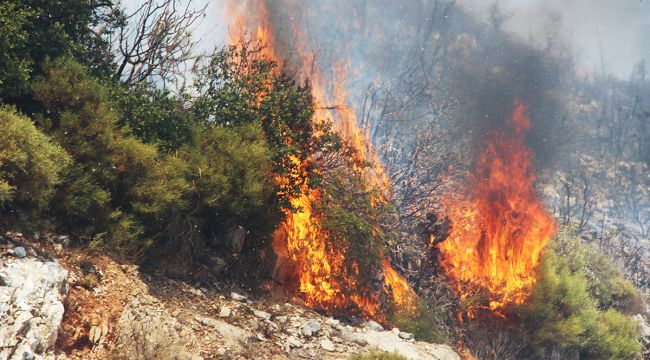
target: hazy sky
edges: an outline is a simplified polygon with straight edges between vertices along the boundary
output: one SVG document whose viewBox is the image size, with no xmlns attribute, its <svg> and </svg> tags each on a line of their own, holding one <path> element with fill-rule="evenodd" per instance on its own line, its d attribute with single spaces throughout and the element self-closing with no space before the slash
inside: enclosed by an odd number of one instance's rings
<svg viewBox="0 0 650 360">
<path fill-rule="evenodd" d="M 497 3 L 509 17 L 505 24 L 505 28 L 518 35 L 524 40 L 530 40 L 540 44 L 546 43 L 547 38 L 569 45 L 577 65 L 585 70 L 601 70 L 601 51 L 606 71 L 624 78 L 629 77 L 632 67 L 642 59 L 650 59 L 650 0 L 501 0 Z M 486 18 L 491 1 L 478 0 L 459 0 L 457 1 L 477 16 Z"/>
<path fill-rule="evenodd" d="M 600 71 L 602 58 L 606 71 L 622 78 L 628 78 L 633 66 L 642 59 L 650 59 L 650 0 L 498 0 L 497 2 L 508 18 L 504 25 L 505 29 L 519 36 L 523 40 L 543 45 L 550 41 L 567 45 L 575 59 L 580 72 Z M 198 4 L 209 3 L 205 18 L 195 32 L 195 36 L 201 39 L 203 49 L 210 49 L 217 45 L 225 45 L 228 31 L 224 11 L 224 0 L 193 0 Z M 480 18 L 487 19 L 489 6 L 495 2 L 488 0 L 456 0 L 470 12 Z M 136 0 L 123 0 L 130 8 L 142 1 Z"/>
</svg>

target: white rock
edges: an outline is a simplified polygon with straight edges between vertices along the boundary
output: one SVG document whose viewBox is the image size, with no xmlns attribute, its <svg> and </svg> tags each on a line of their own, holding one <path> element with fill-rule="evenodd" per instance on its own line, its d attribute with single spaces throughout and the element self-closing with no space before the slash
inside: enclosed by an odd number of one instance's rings
<svg viewBox="0 0 650 360">
<path fill-rule="evenodd" d="M 258 310 L 253 310 L 254 315 L 259 318 L 265 320 L 270 320 L 271 316 L 271 314 L 264 311 Z"/>
<path fill-rule="evenodd" d="M 232 312 L 231 308 L 230 308 L 226 306 L 222 306 L 220 309 L 219 317 L 224 318 L 229 318 Z"/>
<path fill-rule="evenodd" d="M 340 321 L 336 319 L 332 318 L 328 318 L 326 321 L 327 324 L 333 327 L 338 327 L 340 325 Z"/>
<path fill-rule="evenodd" d="M 6 286 L 0 286 L 0 347 L 0 359 L 9 359 L 9 354 L 14 353 L 12 359 L 21 359 L 44 354 L 54 349 L 60 325 L 63 317 L 64 309 L 62 301 L 66 291 L 66 283 L 67 271 L 56 262 L 42 262 L 32 258 L 9 259 L 5 262 L 0 261 L 0 275 L 4 280 Z"/>
<path fill-rule="evenodd" d="M 384 329 L 382 325 L 372 320 L 370 320 L 366 322 L 365 327 L 366 328 L 369 330 L 378 331 L 383 331 Z"/>
<path fill-rule="evenodd" d="M 321 330 L 321 326 L 319 321 L 314 319 L 312 319 L 307 321 L 302 324 L 301 329 L 302 334 L 308 337 L 310 337 L 316 334 Z"/>
<path fill-rule="evenodd" d="M 335 350 L 335 346 L 333 342 L 329 339 L 326 338 L 320 341 L 320 343 L 321 347 L 325 350 L 330 352 L 334 352 Z"/>
<path fill-rule="evenodd" d="M 287 340 L 287 344 L 292 348 L 301 348 L 303 345 L 303 343 L 297 338 L 293 336 L 290 336 Z"/>
<path fill-rule="evenodd" d="M 230 295 L 231 299 L 237 301 L 243 302 L 247 300 L 247 297 L 243 295 L 239 294 L 235 292 L 231 292 Z"/>
<path fill-rule="evenodd" d="M 394 328 L 390 330 L 392 331 L 391 332 L 397 335 L 399 335 L 400 331 L 399 328 Z"/>
<path fill-rule="evenodd" d="M 285 324 L 283 323 L 286 323 L 288 321 L 288 317 L 286 316 L 276 316 L 275 319 L 277 322 Z"/>
<path fill-rule="evenodd" d="M 414 334 L 406 332 L 399 332 L 399 337 L 403 339 L 408 340 L 414 339 Z"/>
</svg>

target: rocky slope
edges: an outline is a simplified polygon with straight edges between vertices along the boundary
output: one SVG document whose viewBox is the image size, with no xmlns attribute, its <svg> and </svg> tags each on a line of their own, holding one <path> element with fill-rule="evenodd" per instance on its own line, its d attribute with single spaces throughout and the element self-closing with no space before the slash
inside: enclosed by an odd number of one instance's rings
<svg viewBox="0 0 650 360">
<path fill-rule="evenodd" d="M 225 290 L 219 291 L 193 287 L 189 284 L 160 276 L 143 274 L 136 266 L 119 264 L 104 256 L 90 256 L 83 252 L 66 247 L 67 237 L 38 234 L 28 241 L 20 234 L 8 233 L 0 239 L 0 358 L 21 359 L 309 359 L 346 359 L 352 354 L 377 349 L 401 354 L 411 359 L 452 360 L 461 359 L 450 346 L 414 341 L 413 335 L 394 329 L 385 329 L 378 323 L 369 321 L 353 326 L 302 307 L 272 298 L 252 300 L 240 292 Z"/>
</svg>

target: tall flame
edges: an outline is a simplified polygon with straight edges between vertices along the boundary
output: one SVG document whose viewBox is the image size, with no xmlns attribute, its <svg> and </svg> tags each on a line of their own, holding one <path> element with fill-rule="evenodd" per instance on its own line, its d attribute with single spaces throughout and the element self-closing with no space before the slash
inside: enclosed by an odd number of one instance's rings
<svg viewBox="0 0 650 360">
<path fill-rule="evenodd" d="M 286 252 L 296 268 L 300 291 L 307 305 L 328 310 L 349 310 L 353 308 L 370 317 L 381 317 L 378 313 L 380 306 L 378 301 L 360 289 L 356 277 L 359 271 L 356 265 L 351 275 L 345 265 L 345 249 L 328 246 L 327 239 L 328 235 L 322 227 L 321 220 L 313 213 L 313 205 L 320 201 L 319 191 L 303 189 L 304 195 L 291 199 L 292 206 L 302 210 L 297 212 L 287 212 L 284 221 L 275 232 L 273 248 L 277 251 Z M 348 96 L 344 85 L 347 72 L 347 62 L 342 61 L 332 65 L 333 77 L 326 78 L 319 66 L 315 66 L 308 41 L 302 29 L 295 27 L 293 33 L 296 48 L 291 51 L 293 60 L 303 76 L 309 76 L 316 105 L 315 121 L 332 120 L 335 128 L 350 144 L 354 151 L 355 170 L 368 179 L 371 187 L 378 189 L 380 194 L 389 189 L 389 181 L 382 168 L 376 153 L 358 126 L 354 110 L 340 105 L 347 104 Z M 227 10 L 238 26 L 242 26 L 250 33 L 254 33 L 259 41 L 266 45 L 265 55 L 280 65 L 280 52 L 269 17 L 266 0 L 248 0 L 231 3 Z M 382 263 L 386 289 L 392 296 L 394 303 L 407 309 L 414 308 L 416 295 L 403 278 L 395 271 L 384 257 Z M 374 204 L 386 202 L 384 195 L 378 195 L 372 199 Z M 236 43 L 241 41 L 241 31 L 231 39 Z M 335 109 L 330 108 L 332 104 L 336 105 Z M 255 8 L 254 12 L 246 11 Z"/>
<path fill-rule="evenodd" d="M 542 251 L 555 230 L 555 224 L 534 189 L 535 176 L 531 152 L 524 143 L 525 132 L 530 129 L 531 123 L 526 113 L 527 107 L 521 102 L 515 99 L 515 109 L 508 121 L 509 131 L 495 130 L 488 133 L 485 149 L 479 154 L 470 187 L 463 192 L 469 196 L 453 194 L 442 201 L 452 225 L 452 229 L 449 238 L 439 244 L 444 270 L 458 282 L 458 288 L 462 297 L 477 289 L 488 290 L 491 309 L 498 309 L 504 305 L 522 303 L 536 280 L 535 270 L 539 262 Z"/>
</svg>

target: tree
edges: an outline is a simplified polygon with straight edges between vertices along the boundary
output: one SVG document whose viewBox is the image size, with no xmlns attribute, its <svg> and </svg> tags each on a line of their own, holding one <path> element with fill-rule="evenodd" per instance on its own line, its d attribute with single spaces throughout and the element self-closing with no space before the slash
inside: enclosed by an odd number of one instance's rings
<svg viewBox="0 0 650 360">
<path fill-rule="evenodd" d="M 112 0 L 56 0 L 52 1 L 38 0 L 7 0 L 0 5 L 0 44 L 3 48 L 3 53 L 0 57 L 0 97 L 6 102 L 13 103 L 30 112 L 34 110 L 30 101 L 29 90 L 30 79 L 40 76 L 45 59 L 63 56 L 71 56 L 86 64 L 98 72 L 105 71 L 112 61 L 106 42 L 102 38 L 103 29 L 109 29 L 114 17 L 114 6 Z"/>
<path fill-rule="evenodd" d="M 128 85 L 148 80 L 165 86 L 169 83 L 176 83 L 183 78 L 187 63 L 195 58 L 194 50 L 198 41 L 192 39 L 193 28 L 203 16 L 207 5 L 196 9 L 193 0 L 182 2 L 178 0 L 149 0 L 142 2 L 139 8 L 130 14 L 123 16 L 115 32 L 115 38 L 111 38 L 117 65 L 113 75 L 114 79 Z"/>
</svg>

